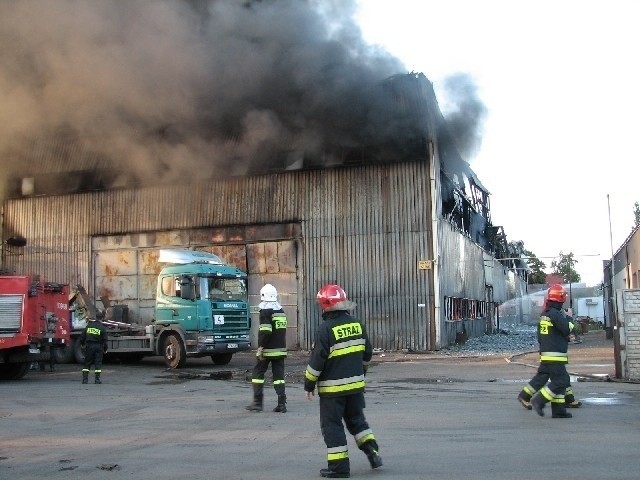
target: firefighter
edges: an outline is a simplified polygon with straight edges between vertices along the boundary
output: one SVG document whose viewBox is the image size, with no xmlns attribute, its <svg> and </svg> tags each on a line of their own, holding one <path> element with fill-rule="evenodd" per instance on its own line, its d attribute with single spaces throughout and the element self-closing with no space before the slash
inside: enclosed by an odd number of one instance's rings
<svg viewBox="0 0 640 480">
<path fill-rule="evenodd" d="M 572 414 L 566 411 L 566 394 L 570 402 L 576 402 L 571 389 L 569 375 L 566 369 L 567 359 L 568 341 L 573 325 L 561 307 L 566 300 L 567 294 L 562 285 L 554 284 L 548 289 L 544 308 L 539 319 L 537 334 L 540 352 L 540 363 L 536 374 L 518 395 L 518 400 L 527 409 L 529 404 L 540 416 L 544 416 L 544 406 L 551 401 L 552 418 L 572 418 Z"/>
<path fill-rule="evenodd" d="M 99 320 L 91 318 L 88 322 L 80 337 L 80 345 L 85 351 L 85 359 L 82 374 L 82 383 L 87 384 L 91 365 L 94 364 L 95 384 L 100 384 L 102 383 L 100 378 L 103 356 L 107 351 L 107 332 L 106 328 Z"/>
<path fill-rule="evenodd" d="M 327 284 L 322 287 L 317 295 L 317 300 L 322 310 L 323 321 L 317 330 L 314 347 L 305 374 L 304 390 L 307 399 L 311 400 L 317 387 L 320 406 L 320 421 L 322 434 L 327 448 L 327 469 L 320 469 L 320 476 L 330 478 L 348 478 L 350 474 L 350 466 L 346 435 L 343 422 L 350 434 L 354 436 L 358 448 L 366 454 L 373 470 L 383 465 L 382 460 L 378 453 L 379 449 L 376 439 L 367 422 L 363 411 L 365 407 L 364 391 L 365 387 L 365 374 L 372 356 L 372 349 L 364 325 L 349 313 L 357 305 L 347 299 L 345 291 L 338 284 Z"/>
<path fill-rule="evenodd" d="M 263 391 L 265 374 L 271 362 L 273 384 L 278 400 L 277 406 L 272 411 L 286 414 L 286 396 L 285 392 L 284 361 L 287 356 L 286 341 L 287 318 L 278 300 L 278 294 L 276 288 L 270 284 L 265 284 L 260 291 L 261 297 L 259 319 L 258 346 L 256 355 L 257 360 L 252 373 L 253 401 L 246 409 L 255 412 L 263 411 Z"/>
<path fill-rule="evenodd" d="M 523 389 L 518 396 L 518 400 L 526 410 L 531 410 L 532 408 L 530 401 L 531 397 L 540 389 L 534 389 L 535 387 L 528 383 Z M 576 399 L 571 384 L 565 389 L 565 407 L 570 408 L 579 408 L 582 406 L 582 402 Z M 545 380 L 545 375 L 536 376 L 535 386 L 546 384 L 549 379 L 547 374 Z M 571 313 L 568 309 L 564 309 L 571 326 L 573 322 L 572 320 Z M 545 299 L 543 307 L 543 311 L 547 309 L 548 301 L 545 295 Z M 574 324 L 573 331 L 576 329 Z"/>
</svg>

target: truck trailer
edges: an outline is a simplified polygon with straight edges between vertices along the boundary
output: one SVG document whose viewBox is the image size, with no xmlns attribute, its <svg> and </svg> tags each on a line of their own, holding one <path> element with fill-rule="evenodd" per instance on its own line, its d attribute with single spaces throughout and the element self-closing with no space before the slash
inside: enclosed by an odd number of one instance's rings
<svg viewBox="0 0 640 480">
<path fill-rule="evenodd" d="M 163 356 L 167 366 L 173 369 L 185 367 L 186 359 L 209 356 L 216 365 L 224 365 L 230 362 L 234 353 L 250 349 L 250 311 L 248 303 L 247 277 L 246 273 L 222 261 L 218 256 L 205 252 L 176 249 L 161 249 L 159 253 L 159 263 L 168 263 L 161 270 L 157 280 L 154 318 L 149 325 L 129 323 L 119 316 L 107 315 L 103 318 L 105 312 L 98 311 L 82 287 L 76 287 L 70 297 L 72 331 L 70 345 L 58 353 L 57 360 L 62 363 L 72 359 L 80 363 L 84 361 L 84 354 L 79 344 L 79 338 L 87 318 L 99 318 L 108 329 L 108 357 L 116 357 L 124 362 L 136 362 L 147 356 Z M 122 305 L 116 305 L 110 310 L 119 309 L 123 310 Z"/>
<path fill-rule="evenodd" d="M 60 284 L 35 280 L 27 276 L 0 275 L 0 380 L 18 380 L 26 375 L 32 362 L 48 362 L 54 350 L 68 347 L 70 339 L 69 312 L 68 308 L 69 286 Z"/>
</svg>

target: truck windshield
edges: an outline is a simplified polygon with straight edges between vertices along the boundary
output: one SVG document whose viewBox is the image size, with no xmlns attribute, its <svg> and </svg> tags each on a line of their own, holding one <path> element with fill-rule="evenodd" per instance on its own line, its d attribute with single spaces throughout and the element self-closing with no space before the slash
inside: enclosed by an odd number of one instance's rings
<svg viewBox="0 0 640 480">
<path fill-rule="evenodd" d="M 208 298 L 212 300 L 234 300 L 248 302 L 246 283 L 246 279 L 236 278 L 206 277 L 207 283 L 206 287 L 207 291 L 202 293 L 204 293 L 203 298 Z"/>
</svg>

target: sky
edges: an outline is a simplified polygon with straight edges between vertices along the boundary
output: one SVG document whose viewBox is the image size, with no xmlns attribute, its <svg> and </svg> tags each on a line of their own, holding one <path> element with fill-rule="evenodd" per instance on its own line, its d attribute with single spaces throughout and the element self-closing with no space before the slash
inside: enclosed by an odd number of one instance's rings
<svg viewBox="0 0 640 480">
<path fill-rule="evenodd" d="M 602 261 L 608 261 L 631 233 L 634 223 L 634 202 L 640 202 L 638 138 L 640 103 L 640 63 L 638 59 L 640 3 L 634 0 L 554 0 L 523 1 L 491 0 L 360 0 L 357 21 L 367 42 L 380 46 L 401 60 L 409 71 L 423 72 L 433 83 L 441 110 L 448 108 L 444 85 L 446 78 L 461 73 L 469 75 L 477 85 L 478 95 L 487 109 L 480 146 L 475 157 L 466 159 L 490 193 L 492 224 L 502 225 L 509 241 L 519 240 L 548 266 L 561 253 L 573 253 L 582 282 L 590 286 L 602 282 Z"/>
</svg>

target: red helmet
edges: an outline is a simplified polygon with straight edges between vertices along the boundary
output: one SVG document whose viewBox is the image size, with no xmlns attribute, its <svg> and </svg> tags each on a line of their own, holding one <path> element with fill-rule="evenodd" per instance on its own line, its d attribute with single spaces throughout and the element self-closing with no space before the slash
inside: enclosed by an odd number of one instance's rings
<svg viewBox="0 0 640 480">
<path fill-rule="evenodd" d="M 562 303 L 566 302 L 567 294 L 563 286 L 559 284 L 554 284 L 548 289 L 547 296 L 547 300 Z"/>
<path fill-rule="evenodd" d="M 317 301 L 324 312 L 325 311 L 330 310 L 334 307 L 339 303 L 347 300 L 347 296 L 344 290 L 339 285 L 335 284 L 326 284 L 318 291 L 317 296 Z"/>
</svg>

